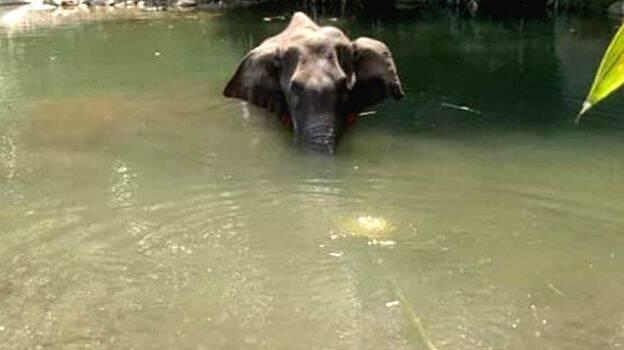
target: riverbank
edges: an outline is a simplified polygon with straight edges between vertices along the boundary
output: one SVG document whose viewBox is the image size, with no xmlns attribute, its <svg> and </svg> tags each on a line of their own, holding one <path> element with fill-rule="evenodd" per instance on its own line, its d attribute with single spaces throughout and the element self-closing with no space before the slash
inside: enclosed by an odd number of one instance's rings
<svg viewBox="0 0 624 350">
<path fill-rule="evenodd" d="M 252 0 L 234 1 L 193 0 L 44 0 L 30 1 L 9 0 L 5 1 L 0 1 L 0 8 L 4 7 L 29 6 L 30 10 L 35 11 L 61 9 L 71 9 L 76 7 L 87 8 L 133 8 L 144 9 L 147 11 L 161 10 L 182 9 L 217 10 L 255 5 L 261 2 Z"/>
<path fill-rule="evenodd" d="M 227 8 L 252 6 L 263 3 L 276 4 L 280 6 L 293 6 L 307 8 L 318 8 L 325 12 L 360 12 L 364 13 L 405 12 L 417 10 L 446 8 L 473 14 L 480 12 L 491 13 L 503 13 L 515 15 L 523 15 L 527 13 L 552 12 L 561 12 L 608 13 L 614 15 L 624 15 L 624 2 L 612 0 L 517 0 L 504 2 L 493 0 L 397 0 L 382 2 L 374 0 L 329 0 L 320 2 L 309 0 L 298 1 L 295 5 L 292 1 L 280 0 L 39 0 L 35 1 L 13 0 L 0 0 L 0 6 L 10 6 L 30 4 L 58 7 L 90 6 L 99 7 L 133 7 L 144 8 L 148 10 L 163 10 L 196 8 L 202 10 L 215 10 Z"/>
<path fill-rule="evenodd" d="M 60 26 L 87 21 L 99 21 L 121 19 L 152 19 L 178 15 L 195 18 L 211 17 L 224 11 L 230 9 L 249 6 L 255 4 L 253 1 L 221 2 L 209 2 L 191 5 L 189 0 L 178 0 L 161 3 L 156 0 L 97 0 L 93 1 L 75 0 L 55 0 L 58 2 L 36 1 L 28 3 L 3 3 L 0 7 L 0 34 L 3 28 L 9 33 L 33 30 L 40 27 Z"/>
</svg>

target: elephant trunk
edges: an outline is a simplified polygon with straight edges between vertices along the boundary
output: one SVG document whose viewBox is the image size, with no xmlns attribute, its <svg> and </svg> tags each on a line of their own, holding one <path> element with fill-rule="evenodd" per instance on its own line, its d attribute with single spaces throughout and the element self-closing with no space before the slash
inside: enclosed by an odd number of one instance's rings
<svg viewBox="0 0 624 350">
<path fill-rule="evenodd" d="M 338 136 L 336 129 L 333 122 L 323 122 L 321 123 L 316 123 L 313 125 L 308 125 L 303 131 L 302 136 L 307 147 L 314 150 L 325 152 L 330 154 L 334 154 L 337 146 Z"/>
</svg>

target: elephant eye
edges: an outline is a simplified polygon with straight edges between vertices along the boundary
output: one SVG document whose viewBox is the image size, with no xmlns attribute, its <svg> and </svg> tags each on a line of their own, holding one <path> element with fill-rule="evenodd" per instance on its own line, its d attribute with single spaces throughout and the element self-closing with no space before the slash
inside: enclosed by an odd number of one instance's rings
<svg viewBox="0 0 624 350">
<path fill-rule="evenodd" d="M 303 83 L 295 80 L 291 82 L 291 92 L 297 95 L 302 93 L 304 89 Z"/>
</svg>

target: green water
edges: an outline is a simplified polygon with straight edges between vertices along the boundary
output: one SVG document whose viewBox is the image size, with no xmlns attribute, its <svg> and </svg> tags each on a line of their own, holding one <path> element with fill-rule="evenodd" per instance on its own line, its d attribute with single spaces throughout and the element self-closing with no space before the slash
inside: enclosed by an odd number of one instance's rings
<svg viewBox="0 0 624 350">
<path fill-rule="evenodd" d="M 190 13 L 131 16 L 72 15 L 5 21 L 0 31 L 0 349 L 152 349 L 426 349 L 428 340 L 436 349 L 621 349 L 624 345 L 624 133 L 622 93 L 595 109 L 576 129 L 572 123 L 615 24 L 607 20 L 566 17 L 518 20 L 470 19 L 442 14 L 421 15 L 394 20 L 366 18 L 337 21 L 351 36 L 368 35 L 383 39 L 392 48 L 408 95 L 406 101 L 385 103 L 347 134 L 334 157 L 307 155 L 292 145 L 289 130 L 264 112 L 221 97 L 220 90 L 244 53 L 263 38 L 282 29 L 284 23 L 263 23 L 264 13 L 245 10 L 220 16 Z M 372 233 L 357 224 L 369 216 L 386 226 Z"/>
</svg>

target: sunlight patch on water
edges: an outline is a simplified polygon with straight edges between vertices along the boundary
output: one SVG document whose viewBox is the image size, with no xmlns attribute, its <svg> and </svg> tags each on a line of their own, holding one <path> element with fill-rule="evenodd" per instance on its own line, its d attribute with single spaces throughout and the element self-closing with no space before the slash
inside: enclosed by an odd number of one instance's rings
<svg viewBox="0 0 624 350">
<path fill-rule="evenodd" d="M 3 141 L 0 145 L 0 154 L 2 157 L 2 162 L 7 170 L 6 176 L 7 180 L 12 180 L 15 176 L 17 165 L 17 148 L 14 141 L 10 135 L 6 135 L 1 139 Z"/>
<path fill-rule="evenodd" d="M 112 185 L 110 189 L 114 206 L 122 208 L 131 206 L 134 202 L 135 193 L 138 186 L 136 182 L 136 174 L 130 171 L 127 164 L 122 161 L 118 161 L 113 168 Z"/>
<path fill-rule="evenodd" d="M 368 216 L 360 216 L 357 220 L 359 227 L 367 232 L 383 232 L 388 228 L 388 224 L 384 218 Z"/>
<path fill-rule="evenodd" d="M 0 19 L 0 24 L 8 26 L 14 25 L 22 21 L 25 16 L 29 13 L 30 9 L 30 5 L 26 5 L 17 8 L 3 15 Z"/>
<path fill-rule="evenodd" d="M 339 224 L 339 229 L 343 236 L 364 237 L 369 239 L 368 244 L 373 245 L 387 246 L 396 244 L 394 243 L 396 242 L 385 239 L 397 228 L 384 218 L 367 215 L 362 215 L 355 218 L 351 218 Z M 332 234 L 332 239 L 337 239 L 340 235 L 336 234 Z"/>
</svg>

